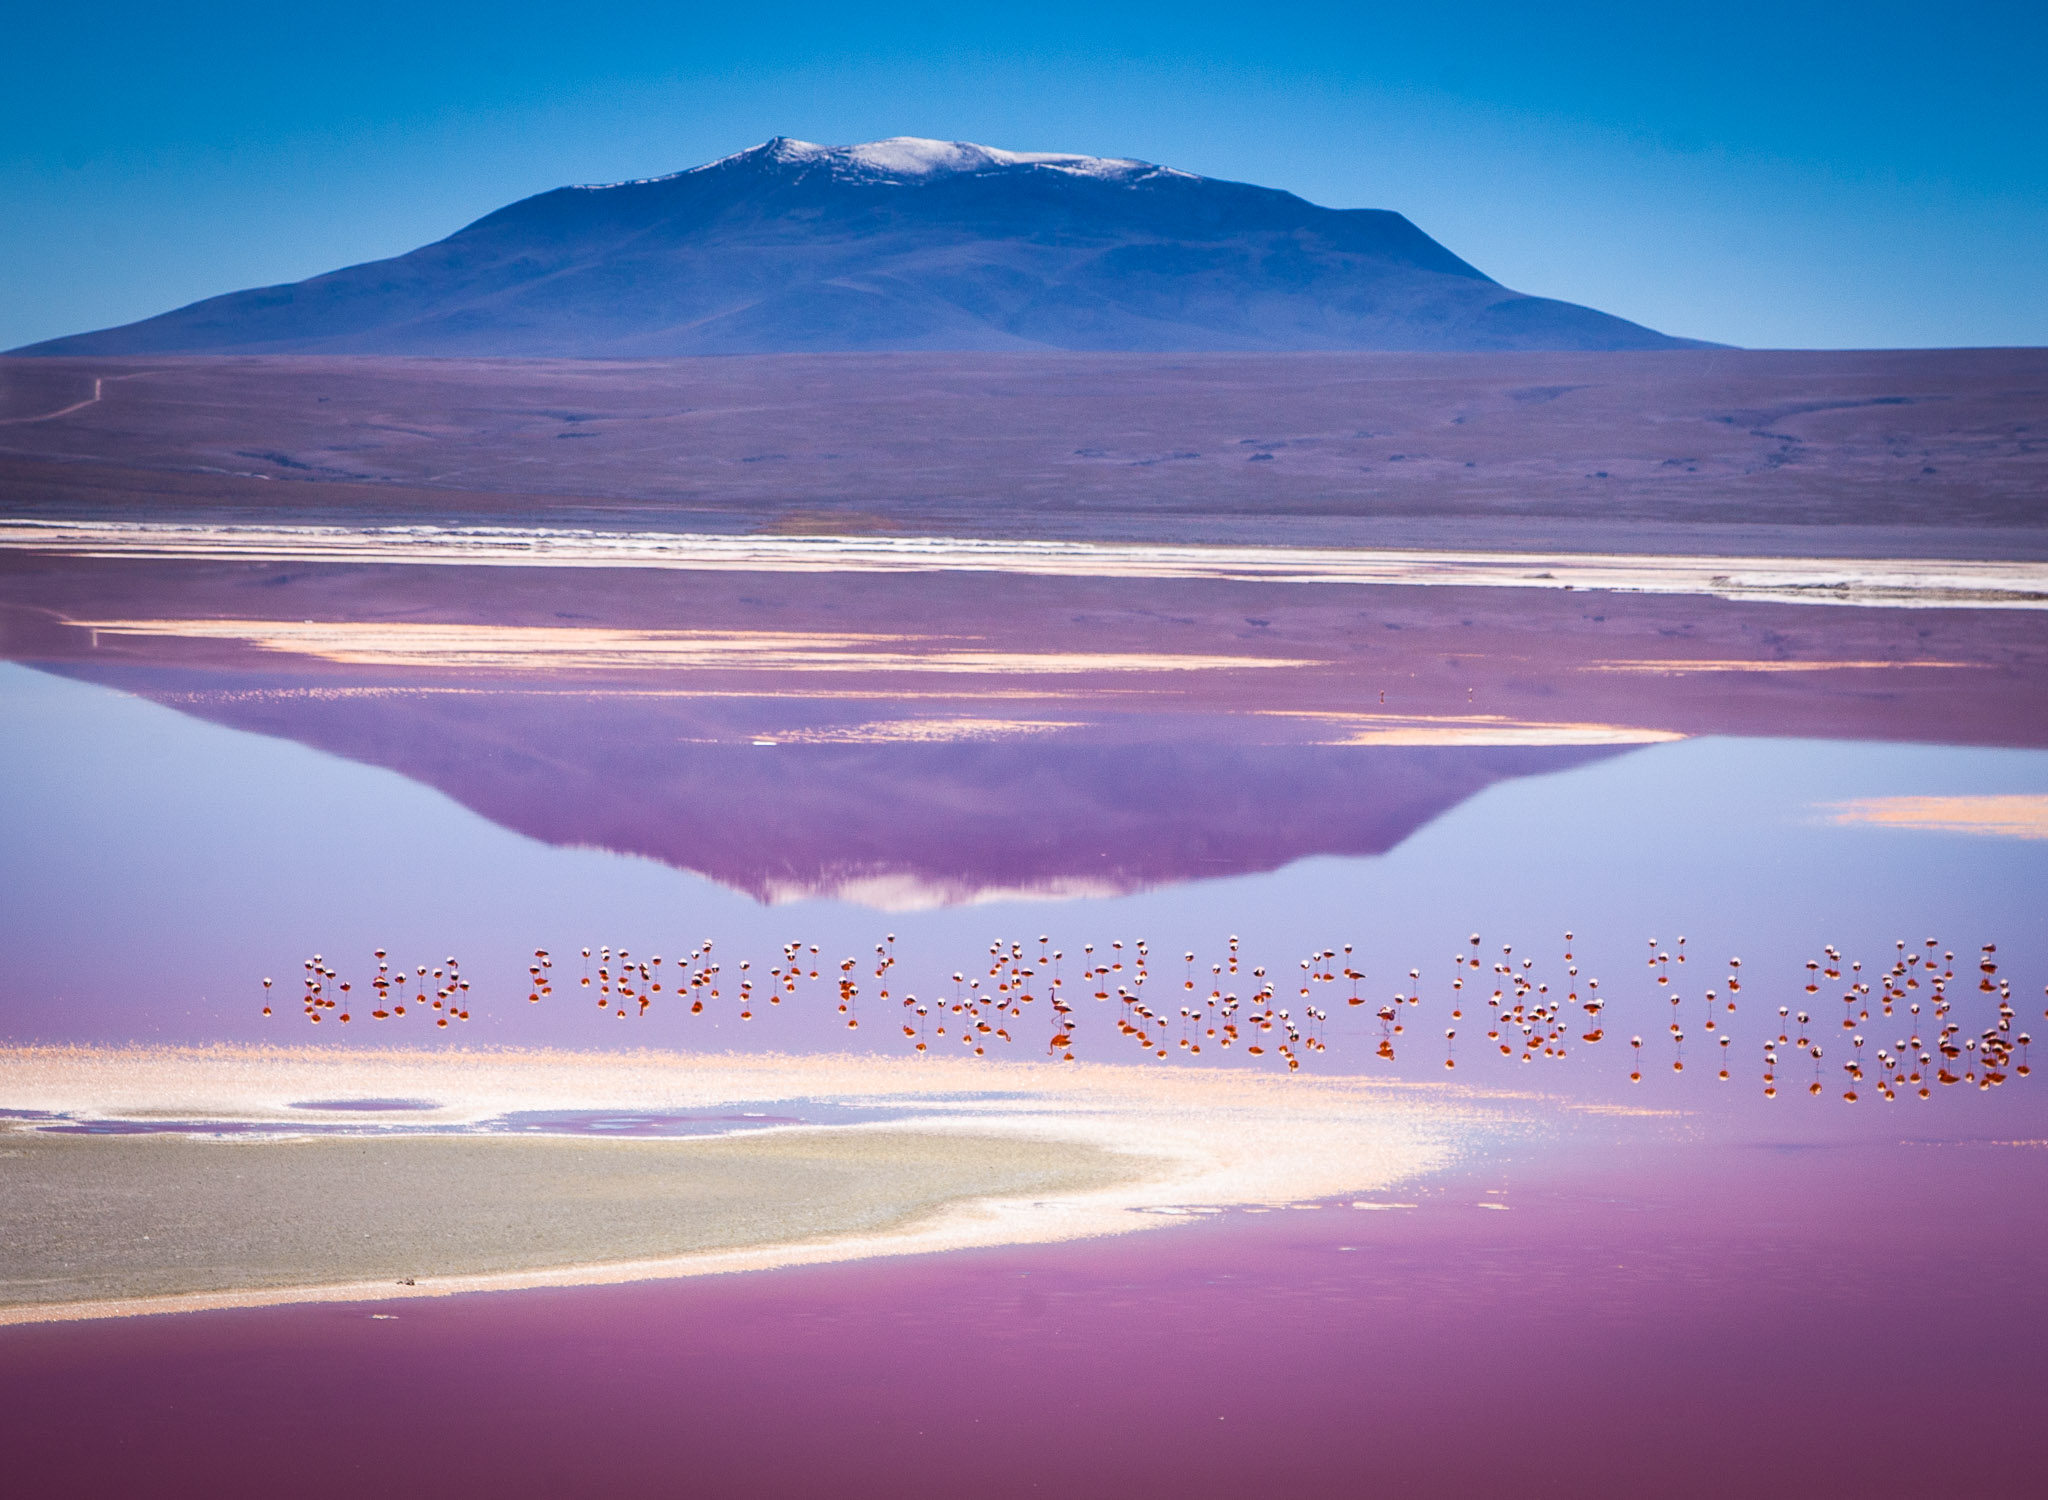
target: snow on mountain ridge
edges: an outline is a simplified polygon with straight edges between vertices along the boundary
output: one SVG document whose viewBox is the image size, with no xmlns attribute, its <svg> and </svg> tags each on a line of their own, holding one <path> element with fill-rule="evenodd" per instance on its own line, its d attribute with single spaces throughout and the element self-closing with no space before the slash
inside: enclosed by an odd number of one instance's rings
<svg viewBox="0 0 2048 1500">
<path fill-rule="evenodd" d="M 1076 175 L 1117 179 L 1163 170 L 1145 162 L 1129 159 L 1102 158 L 1070 153 L 1013 152 L 966 142 L 910 137 L 895 137 L 843 147 L 830 147 L 786 139 L 769 144 L 779 159 L 858 167 L 866 172 L 901 179 L 925 179 L 999 168 L 1046 167 Z"/>
<path fill-rule="evenodd" d="M 588 185 L 587 190 L 669 181 L 754 159 L 795 166 L 820 166 L 839 175 L 871 181 L 922 182 L 948 176 L 1011 169 L 1039 168 L 1110 181 L 1131 181 L 1156 175 L 1194 179 L 1199 175 L 1134 159 L 1096 157 L 1073 153 L 1015 152 L 968 142 L 903 136 L 834 147 L 781 136 L 709 163 L 663 176 L 618 183 Z"/>
</svg>

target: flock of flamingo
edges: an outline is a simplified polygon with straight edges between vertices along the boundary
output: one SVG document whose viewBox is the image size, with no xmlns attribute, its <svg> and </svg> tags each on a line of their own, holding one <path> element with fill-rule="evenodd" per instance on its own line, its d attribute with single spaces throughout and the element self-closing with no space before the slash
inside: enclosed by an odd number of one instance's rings
<svg viewBox="0 0 2048 1500">
<path fill-rule="evenodd" d="M 1116 1038 L 1152 1061 L 1236 1049 L 1299 1070 L 1304 1054 L 1327 1052 L 1332 1010 L 1365 1016 L 1379 1059 L 1392 1062 L 1424 1005 L 1422 970 L 1410 967 L 1401 986 L 1377 1005 L 1359 992 L 1366 979 L 1350 944 L 1316 950 L 1279 975 L 1248 962 L 1236 935 L 1206 964 L 1191 950 L 1163 963 L 1144 941 L 1083 945 L 1074 959 L 1050 940 L 991 942 L 985 970 L 954 972 L 935 994 L 892 996 L 896 936 L 889 934 L 868 960 L 824 958 L 818 945 L 791 941 L 763 971 L 746 960 L 729 976 L 708 938 L 675 961 L 608 947 L 582 949 L 577 988 L 614 1019 L 643 1018 L 666 996 L 693 1017 L 733 1009 L 740 1021 L 828 986 L 847 1028 L 858 1030 L 864 979 L 919 1056 L 945 1046 L 981 1056 L 1042 1026 L 1048 1055 L 1070 1062 L 1081 1025 L 1108 1024 Z M 1935 1085 L 1990 1088 L 2030 1074 L 2028 1033 L 2016 1030 L 2011 980 L 2000 976 L 1995 943 L 1979 948 L 1975 983 L 1957 979 L 1956 955 L 1930 938 L 1916 947 L 1900 940 L 1887 967 L 1868 969 L 1830 944 L 1806 964 L 1803 986 L 1776 1008 L 1776 1033 L 1762 1042 L 1764 1095 L 1778 1097 L 1781 1067 L 1812 1065 L 1806 1093 L 1826 1094 L 1824 1034 L 1837 1044 L 1843 1100 L 1929 1098 Z M 1457 1068 L 1459 1040 L 1523 1063 L 1557 1060 L 1606 1040 L 1610 999 L 1580 969 L 1567 931 L 1556 989 L 1533 958 L 1504 943 L 1492 958 L 1476 932 L 1450 961 L 1443 1066 Z M 1666 1001 L 1670 1068 L 1682 1074 L 1693 1020 L 1722 1081 L 1730 1080 L 1731 1026 L 1743 988 L 1741 959 L 1729 958 L 1724 981 L 1688 999 L 1686 938 L 1667 948 L 1648 940 L 1649 1002 Z M 441 1029 L 470 1020 L 470 985 L 454 957 L 408 969 L 377 949 L 366 1018 L 381 1023 L 415 1015 Z M 301 1009 L 308 1022 L 351 1024 L 364 1001 L 318 953 L 303 963 Z M 538 948 L 526 966 L 529 1003 L 539 1004 L 556 993 L 554 955 Z M 1823 987 L 1840 995 L 1839 1029 L 1819 1015 Z M 1643 1077 L 1645 1038 L 1631 1034 L 1631 1081 Z M 1972 1032 L 1959 1015 L 1971 995 L 1989 1023 Z M 273 1016 L 272 978 L 264 978 L 264 1016 Z"/>
</svg>

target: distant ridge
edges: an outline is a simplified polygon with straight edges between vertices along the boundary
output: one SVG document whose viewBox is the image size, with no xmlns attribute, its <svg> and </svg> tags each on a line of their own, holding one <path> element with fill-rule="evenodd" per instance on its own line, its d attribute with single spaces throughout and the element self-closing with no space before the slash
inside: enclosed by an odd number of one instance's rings
<svg viewBox="0 0 2048 1500">
<path fill-rule="evenodd" d="M 1392 211 L 1323 208 L 1281 190 L 1227 182 L 1134 160 L 998 150 L 970 143 L 900 138 L 834 148 L 781 138 L 669 177 L 555 190 L 511 204 L 420 250 L 290 284 L 225 294 L 129 325 L 32 344 L 22 354 L 316 353 L 608 357 L 877 350 L 1625 350 L 1698 346 L 1592 309 L 1503 288 Z"/>
</svg>

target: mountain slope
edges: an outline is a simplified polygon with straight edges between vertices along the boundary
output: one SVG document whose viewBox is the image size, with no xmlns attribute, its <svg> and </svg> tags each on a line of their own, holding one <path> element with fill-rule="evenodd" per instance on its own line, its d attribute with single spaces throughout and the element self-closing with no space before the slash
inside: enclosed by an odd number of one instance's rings
<svg viewBox="0 0 2048 1500">
<path fill-rule="evenodd" d="M 1288 193 L 1125 160 L 1029 153 L 906 138 L 833 149 L 783 138 L 667 178 L 556 190 L 515 203 L 412 253 L 289 284 L 219 296 L 131 325 L 44 342 L 21 352 L 44 354 L 313 353 L 644 357 L 835 350 L 1048 348 L 1108 351 L 1379 349 L 1438 350 L 1671 348 L 1686 342 L 1577 305 L 1521 295 L 1492 281 L 1392 211 L 1324 209 Z"/>
</svg>

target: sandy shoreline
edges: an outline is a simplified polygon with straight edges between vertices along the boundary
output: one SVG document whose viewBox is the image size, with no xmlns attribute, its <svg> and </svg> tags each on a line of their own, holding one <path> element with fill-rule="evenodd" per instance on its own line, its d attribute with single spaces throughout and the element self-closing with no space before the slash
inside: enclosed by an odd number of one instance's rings
<svg viewBox="0 0 2048 1500">
<path fill-rule="evenodd" d="M 907 536 L 783 536 L 629 532 L 477 526 L 248 526 L 177 523 L 0 519 L 0 549 L 76 557 L 681 570 L 765 572 L 984 572 L 1071 577 L 1190 579 L 1336 584 L 1603 590 L 1745 600 L 1899 607 L 2048 609 L 2048 562 L 1768 557 L 1544 551 L 1411 551 L 1243 545 L 1160 545 L 1052 540 L 1019 541 Z"/>
<path fill-rule="evenodd" d="M 342 1274 L 314 1225 L 260 1239 L 269 1273 L 223 1275 L 231 1235 L 188 1231 L 174 1239 L 186 1271 L 132 1242 L 98 1256 L 130 1281 L 88 1297 L 9 1298 L 3 1283 L 34 1271 L 25 1247 L 0 1253 L 1 1324 L 309 1301 L 351 1301 L 707 1274 L 1126 1233 L 1171 1223 L 1176 1208 L 1297 1201 L 1377 1190 L 1451 1163 L 1465 1142 L 1503 1115 L 1451 1089 L 1349 1080 L 1181 1073 L 1109 1066 L 983 1065 L 841 1057 L 603 1055 L 533 1052 L 335 1056 L 307 1049 L 120 1050 L 40 1048 L 0 1051 L 0 1108 L 92 1119 L 173 1119 L 275 1124 L 277 1135 L 212 1138 L 31 1136 L 32 1122 L 13 1121 L 0 1137 L 0 1170 L 40 1159 L 44 1182 L 75 1193 L 42 1228 L 37 1255 L 62 1259 L 69 1225 L 100 1238 L 205 1197 L 280 1208 L 322 1202 L 406 1224 L 405 1254 L 442 1256 L 427 1276 Z M 633 1141 L 465 1135 L 309 1139 L 296 1125 L 382 1122 L 459 1128 L 519 1110 L 698 1111 L 792 1098 L 893 1110 L 901 1117 L 869 1124 L 764 1131 L 731 1138 Z M 616 1188 L 612 1218 L 566 1211 L 563 1198 L 592 1189 L 589 1171 L 519 1170 L 477 1185 L 479 1154 L 513 1147 L 609 1165 L 595 1178 Z M 453 1180 L 498 1216 L 435 1235 L 406 1219 L 404 1207 Z M 399 1118 L 293 1108 L 296 1102 L 354 1097 L 433 1101 Z M 371 1151 L 381 1173 L 353 1210 L 338 1189 Z M 117 1178 L 139 1196 L 85 1207 L 75 1195 Z M 292 1167 L 326 1151 L 324 1198 Z M 658 1207 L 663 1193 L 692 1207 L 686 1238 Z"/>
</svg>

